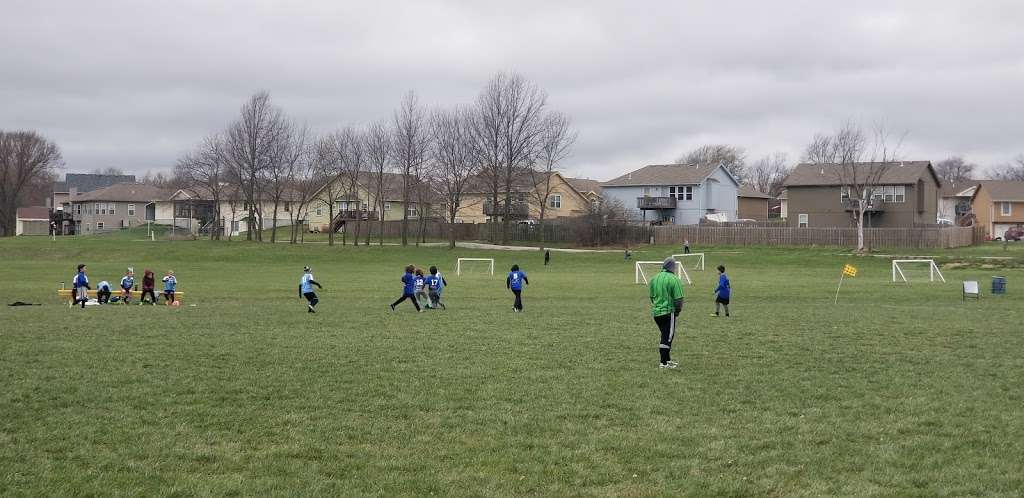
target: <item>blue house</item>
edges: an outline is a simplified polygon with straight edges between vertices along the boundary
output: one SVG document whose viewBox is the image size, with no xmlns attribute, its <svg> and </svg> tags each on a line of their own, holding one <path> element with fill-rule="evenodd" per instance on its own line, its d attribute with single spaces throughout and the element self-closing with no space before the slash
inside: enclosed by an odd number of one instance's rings
<svg viewBox="0 0 1024 498">
<path fill-rule="evenodd" d="M 710 214 L 716 214 L 728 221 L 737 220 L 739 182 L 723 166 L 670 164 L 666 165 L 650 165 L 601 184 L 604 198 L 617 198 L 635 218 L 648 222 L 682 225 L 698 224 L 701 219 Z"/>
</svg>

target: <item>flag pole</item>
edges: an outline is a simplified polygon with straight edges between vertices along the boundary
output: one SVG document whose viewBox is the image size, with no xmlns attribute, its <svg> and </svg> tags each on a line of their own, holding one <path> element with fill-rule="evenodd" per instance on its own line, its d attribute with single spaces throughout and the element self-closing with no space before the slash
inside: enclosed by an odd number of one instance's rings
<svg viewBox="0 0 1024 498">
<path fill-rule="evenodd" d="M 835 296 L 834 304 L 837 304 L 838 300 L 838 294 L 845 276 L 845 271 L 841 272 L 841 276 L 837 289 Z"/>
</svg>

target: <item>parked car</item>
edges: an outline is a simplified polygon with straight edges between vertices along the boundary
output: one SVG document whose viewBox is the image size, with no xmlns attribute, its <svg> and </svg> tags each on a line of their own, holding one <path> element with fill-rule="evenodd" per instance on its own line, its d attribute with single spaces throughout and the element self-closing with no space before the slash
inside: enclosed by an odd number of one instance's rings
<svg viewBox="0 0 1024 498">
<path fill-rule="evenodd" d="M 1019 241 L 1024 240 L 1024 227 L 1019 226 L 1009 228 L 1005 231 L 1004 236 L 1005 240 L 1010 241 Z"/>
<path fill-rule="evenodd" d="M 532 227 L 538 225 L 538 223 L 536 220 L 532 220 L 528 219 L 529 220 L 522 220 L 517 223 L 520 225 L 524 225 Z"/>
<path fill-rule="evenodd" d="M 949 225 L 951 226 L 955 224 L 952 220 L 944 218 L 937 218 L 936 223 L 940 225 Z"/>
</svg>

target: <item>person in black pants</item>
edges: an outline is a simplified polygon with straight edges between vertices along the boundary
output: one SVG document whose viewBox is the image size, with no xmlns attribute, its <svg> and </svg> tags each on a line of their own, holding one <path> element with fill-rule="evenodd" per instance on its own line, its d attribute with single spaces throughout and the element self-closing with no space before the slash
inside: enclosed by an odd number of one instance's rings
<svg viewBox="0 0 1024 498">
<path fill-rule="evenodd" d="M 506 285 L 513 293 L 515 297 L 513 308 L 513 312 L 521 312 L 523 309 L 521 294 L 524 285 L 528 285 L 529 283 L 525 272 L 521 271 L 518 265 L 514 264 L 511 268 L 506 280 Z"/>
<path fill-rule="evenodd" d="M 401 279 L 403 286 L 403 295 L 397 300 L 390 305 L 392 311 L 394 311 L 396 306 L 407 299 L 411 300 L 418 313 L 424 311 L 420 307 L 415 296 L 415 277 L 413 273 L 415 270 L 415 265 L 408 265 L 405 269 L 405 273 Z"/>
</svg>

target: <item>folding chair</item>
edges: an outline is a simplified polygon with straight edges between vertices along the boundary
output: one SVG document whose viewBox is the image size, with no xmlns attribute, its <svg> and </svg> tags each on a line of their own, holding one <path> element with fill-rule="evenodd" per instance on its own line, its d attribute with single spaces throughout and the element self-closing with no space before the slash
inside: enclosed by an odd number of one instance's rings
<svg viewBox="0 0 1024 498">
<path fill-rule="evenodd" d="M 962 294 L 962 302 L 965 302 L 967 297 L 972 297 L 980 301 L 980 294 L 979 285 L 977 281 L 963 281 Z"/>
</svg>

